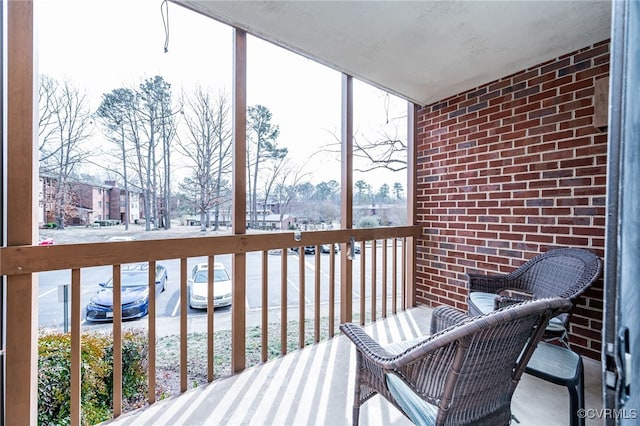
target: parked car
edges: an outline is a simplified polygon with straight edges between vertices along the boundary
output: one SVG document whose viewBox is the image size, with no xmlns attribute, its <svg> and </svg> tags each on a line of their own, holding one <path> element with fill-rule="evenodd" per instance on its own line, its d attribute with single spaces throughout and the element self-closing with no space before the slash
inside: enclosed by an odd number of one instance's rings
<svg viewBox="0 0 640 426">
<path fill-rule="evenodd" d="M 143 317 L 147 315 L 149 306 L 148 263 L 139 263 L 121 266 L 121 289 L 122 319 L 125 320 Z M 91 298 L 86 308 L 86 321 L 113 321 L 113 277 L 107 281 L 99 284 L 101 288 L 95 296 Z M 156 264 L 155 279 L 156 295 L 165 290 L 168 277 L 166 267 L 160 264 Z"/>
<path fill-rule="evenodd" d="M 355 254 L 360 254 L 361 252 L 360 243 L 358 242 L 354 242 L 354 244 L 353 249 Z"/>
<path fill-rule="evenodd" d="M 321 253 L 330 253 L 331 248 L 331 244 L 322 244 L 321 247 Z M 340 251 L 340 245 L 336 243 L 334 243 L 334 252 L 337 253 Z"/>
<path fill-rule="evenodd" d="M 192 308 L 199 309 L 206 309 L 208 305 L 208 263 L 201 263 L 194 266 L 189 280 L 190 290 L 189 304 Z M 231 279 L 226 269 L 222 263 L 216 262 L 214 265 L 214 297 L 213 304 L 214 308 L 219 307 L 228 306 L 232 304 L 231 283 Z"/>
<path fill-rule="evenodd" d="M 113 242 L 133 241 L 134 241 L 136 237 L 132 236 L 113 236 L 107 239 L 109 240 L 106 241 Z"/>
<path fill-rule="evenodd" d="M 311 245 L 307 246 L 304 246 L 304 254 L 315 254 L 315 246 Z M 299 249 L 299 247 L 295 246 L 297 247 L 293 247 L 292 250 L 297 253 Z"/>
<path fill-rule="evenodd" d="M 54 245 L 55 243 L 54 239 L 49 237 L 41 236 L 40 235 L 38 245 L 43 246 L 45 246 Z"/>
</svg>

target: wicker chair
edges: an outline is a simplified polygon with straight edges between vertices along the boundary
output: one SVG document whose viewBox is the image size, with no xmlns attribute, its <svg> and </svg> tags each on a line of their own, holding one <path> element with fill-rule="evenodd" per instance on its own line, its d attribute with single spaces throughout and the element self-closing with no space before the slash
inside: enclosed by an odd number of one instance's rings
<svg viewBox="0 0 640 426">
<path fill-rule="evenodd" d="M 495 275 L 467 274 L 467 282 L 469 293 L 468 306 L 470 315 L 480 315 L 510 304 L 517 303 L 523 300 L 556 297 L 566 298 L 573 302 L 591 285 L 599 278 L 602 271 L 602 260 L 590 251 L 576 248 L 560 248 L 548 251 L 533 258 L 509 274 Z M 567 333 L 570 316 L 570 312 L 551 320 L 543 340 L 559 340 L 568 348 L 568 337 Z"/>
<path fill-rule="evenodd" d="M 520 378 L 550 318 L 571 308 L 571 302 L 565 299 L 556 298 L 532 301 L 510 306 L 482 316 L 472 317 L 447 305 L 434 308 L 431 326 L 434 332 L 450 323 L 454 325 L 434 334 L 401 344 L 396 343 L 385 348 L 374 340 L 357 324 L 349 323 L 341 325 L 341 330 L 356 345 L 356 380 L 353 410 L 353 424 L 358 425 L 360 406 L 375 394 L 381 394 L 416 424 L 441 425 L 507 425 L 511 418 L 511 399 Z"/>
</svg>

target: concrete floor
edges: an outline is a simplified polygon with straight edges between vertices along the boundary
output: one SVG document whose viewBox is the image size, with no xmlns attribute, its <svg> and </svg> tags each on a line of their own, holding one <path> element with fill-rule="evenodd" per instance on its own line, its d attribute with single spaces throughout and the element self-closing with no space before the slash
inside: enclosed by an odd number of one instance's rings
<svg viewBox="0 0 640 426">
<path fill-rule="evenodd" d="M 122 416 L 105 424 L 116 425 L 350 425 L 355 371 L 355 352 L 350 341 L 342 335 L 329 341 L 314 345 L 259 366 L 250 368 L 242 373 L 187 392 L 177 397 L 158 402 L 151 406 Z M 569 424 L 568 394 L 566 389 L 525 374 L 513 397 L 512 408 L 515 419 L 511 424 L 525 426 L 564 426 Z M 368 331 L 380 342 L 396 341 L 427 333 L 431 309 L 419 307 L 378 322 L 368 327 Z M 410 425 L 410 421 L 381 397 L 375 396 L 361 407 L 360 425 Z M 585 358 L 585 390 L 586 408 L 602 408 L 600 362 Z M 602 424 L 600 419 L 587 419 L 586 426 Z"/>
</svg>

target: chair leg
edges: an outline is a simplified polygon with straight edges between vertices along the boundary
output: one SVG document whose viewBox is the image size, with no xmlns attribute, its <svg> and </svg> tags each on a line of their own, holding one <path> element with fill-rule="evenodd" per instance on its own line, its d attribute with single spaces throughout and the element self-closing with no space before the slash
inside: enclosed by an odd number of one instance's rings
<svg viewBox="0 0 640 426">
<path fill-rule="evenodd" d="M 353 426 L 358 426 L 359 422 L 359 411 L 361 403 L 360 399 L 361 393 L 360 382 L 361 368 L 360 370 L 361 362 L 361 354 L 357 351 L 356 360 L 356 370 L 354 392 L 354 397 L 352 415 L 352 422 Z"/>
<path fill-rule="evenodd" d="M 567 349 L 571 350 L 571 348 L 569 342 L 569 336 L 566 330 L 566 328 L 560 338 L 560 340 L 561 344 Z"/>
<path fill-rule="evenodd" d="M 568 386 L 570 401 L 570 426 L 585 426 L 585 418 L 577 416 L 579 411 L 584 411 L 585 404 L 584 397 L 584 375 L 582 359 L 579 359 L 577 369 L 577 381 L 572 386 Z"/>
<path fill-rule="evenodd" d="M 353 410 L 353 426 L 358 426 L 359 422 L 359 408 L 361 408 L 354 403 Z"/>
<path fill-rule="evenodd" d="M 578 388 L 578 405 L 577 409 L 585 409 L 584 382 L 584 371 L 582 358 L 580 358 L 578 365 L 579 373 L 577 386 Z M 579 420 L 579 426 L 585 426 L 585 418 L 581 417 Z"/>
</svg>

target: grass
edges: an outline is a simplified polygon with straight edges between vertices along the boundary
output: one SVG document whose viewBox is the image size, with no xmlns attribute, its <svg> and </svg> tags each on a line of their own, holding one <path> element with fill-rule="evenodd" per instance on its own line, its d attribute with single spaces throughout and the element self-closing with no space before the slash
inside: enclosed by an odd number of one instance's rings
<svg viewBox="0 0 640 426">
<path fill-rule="evenodd" d="M 157 395 L 159 399 L 178 395 L 180 391 L 180 339 L 178 335 L 171 335 L 158 339 L 156 353 Z M 207 384 L 207 333 L 200 332 L 187 334 L 187 382 L 191 388 Z M 232 336 L 230 330 L 222 330 L 214 333 L 214 379 L 231 376 Z M 262 332 L 260 326 L 252 326 L 247 328 L 246 335 L 246 368 L 262 364 Z M 268 340 L 267 355 L 268 361 L 281 356 L 281 328 L 280 323 L 273 323 L 268 325 L 267 334 Z M 286 345 L 287 353 L 299 349 L 299 321 L 289 321 L 287 328 L 287 338 Z M 305 320 L 304 342 L 306 346 L 314 343 L 314 320 Z M 329 339 L 329 319 L 325 317 L 320 319 L 320 341 Z M 335 332 L 340 333 L 336 323 Z"/>
</svg>

